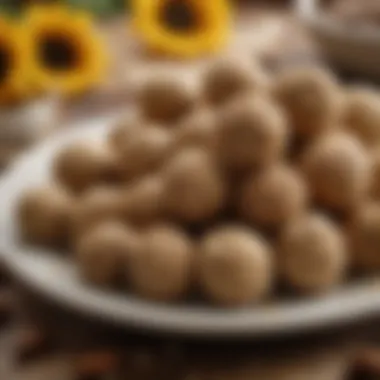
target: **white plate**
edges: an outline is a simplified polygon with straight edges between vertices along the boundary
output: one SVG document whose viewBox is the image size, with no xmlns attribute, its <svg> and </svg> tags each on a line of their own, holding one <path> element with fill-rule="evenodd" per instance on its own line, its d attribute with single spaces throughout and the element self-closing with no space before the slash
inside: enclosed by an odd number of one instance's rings
<svg viewBox="0 0 380 380">
<path fill-rule="evenodd" d="M 326 59 L 339 69 L 354 74 L 380 79 L 380 28 L 356 27 L 351 25 L 347 25 L 342 21 L 335 19 L 322 11 L 320 5 L 321 1 L 317 0 L 295 0 L 295 4 L 296 12 L 301 20 L 308 28 L 311 32 Z"/>
<path fill-rule="evenodd" d="M 205 305 L 171 305 L 157 304 L 138 299 L 127 293 L 121 294 L 110 291 L 97 289 L 85 284 L 80 281 L 70 260 L 47 251 L 23 246 L 17 239 L 17 222 L 15 218 L 15 206 L 22 192 L 29 188 L 43 183 L 49 180 L 49 165 L 54 155 L 61 146 L 78 138 L 95 139 L 101 138 L 106 131 L 111 119 L 105 119 L 81 124 L 57 136 L 23 156 L 3 178 L 0 182 L 0 257 L 16 278 L 41 295 L 60 303 L 65 306 L 93 317 L 98 317 L 125 327 L 133 327 L 163 333 L 172 333 L 196 337 L 231 338 L 250 338 L 269 335 L 293 333 L 324 327 L 329 327 L 361 318 L 380 311 L 380 285 L 378 279 L 349 285 L 338 291 L 322 298 L 299 300 L 284 300 L 274 301 L 270 304 L 253 306 L 238 310 L 224 310 Z"/>
</svg>

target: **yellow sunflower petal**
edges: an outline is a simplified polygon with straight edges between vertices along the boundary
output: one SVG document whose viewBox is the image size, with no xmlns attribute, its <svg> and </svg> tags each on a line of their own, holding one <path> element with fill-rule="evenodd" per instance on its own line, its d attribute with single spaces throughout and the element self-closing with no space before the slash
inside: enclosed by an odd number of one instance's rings
<svg viewBox="0 0 380 380">
<path fill-rule="evenodd" d="M 102 80 L 106 72 L 107 62 L 105 51 L 105 45 L 91 18 L 84 13 L 60 6 L 48 6 L 36 6 L 27 13 L 25 19 L 25 25 L 28 30 L 29 40 L 33 47 L 33 53 L 34 63 L 32 69 L 34 82 L 44 90 L 55 90 L 67 95 L 71 95 L 83 92 L 90 89 Z"/>
<path fill-rule="evenodd" d="M 230 33 L 231 9 L 228 0 L 215 0 L 209 1 L 203 0 L 132 0 L 132 22 L 136 31 L 149 48 L 168 54 L 183 57 L 194 57 L 216 51 L 223 47 L 227 40 Z M 176 25 L 170 25 L 169 21 L 163 19 L 162 14 L 164 7 L 171 3 L 174 4 L 174 1 L 176 6 L 183 5 L 184 9 L 180 9 L 181 15 L 189 25 L 183 30 Z M 191 11 L 191 15 L 185 13 Z"/>
<path fill-rule="evenodd" d="M 2 17 L 0 20 L 0 105 L 9 104 L 20 100 L 29 96 L 30 92 L 28 79 L 31 60 L 30 50 L 21 28 L 13 22 Z"/>
</svg>

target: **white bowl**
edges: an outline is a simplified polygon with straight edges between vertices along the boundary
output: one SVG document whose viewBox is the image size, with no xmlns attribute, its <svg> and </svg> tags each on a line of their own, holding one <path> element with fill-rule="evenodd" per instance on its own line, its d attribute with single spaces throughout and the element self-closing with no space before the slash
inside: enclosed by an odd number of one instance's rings
<svg viewBox="0 0 380 380">
<path fill-rule="evenodd" d="M 122 294 L 109 290 L 96 288 L 80 281 L 70 255 L 59 255 L 46 250 L 24 245 L 19 240 L 16 206 L 21 194 L 28 189 L 49 181 L 52 158 L 63 145 L 78 139 L 95 140 L 103 138 L 113 118 L 84 122 L 76 128 L 69 128 L 48 140 L 23 156 L 10 169 L 0 181 L 0 259 L 15 277 L 30 289 L 42 296 L 88 316 L 97 317 L 120 326 L 137 328 L 162 333 L 172 333 L 195 337 L 232 338 L 249 339 L 262 336 L 296 333 L 340 325 L 380 313 L 380 282 L 378 278 L 348 283 L 341 288 L 325 296 L 305 299 L 285 299 L 273 300 L 268 304 L 254 305 L 241 309 L 223 309 L 201 304 L 193 303 L 178 305 L 169 305 L 145 301 L 126 292 Z"/>
<path fill-rule="evenodd" d="M 298 16 L 311 32 L 324 56 L 331 64 L 336 66 L 340 70 L 350 73 L 373 78 L 380 79 L 380 28 L 354 27 L 336 19 L 321 10 L 320 1 L 316 0 L 295 0 L 295 6 Z"/>
</svg>

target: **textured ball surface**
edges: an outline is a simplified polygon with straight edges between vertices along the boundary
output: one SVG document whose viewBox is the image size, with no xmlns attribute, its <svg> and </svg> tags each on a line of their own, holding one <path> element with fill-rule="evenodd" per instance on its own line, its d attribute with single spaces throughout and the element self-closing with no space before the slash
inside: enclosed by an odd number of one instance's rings
<svg viewBox="0 0 380 380">
<path fill-rule="evenodd" d="M 117 220 L 121 219 L 122 215 L 120 211 L 121 201 L 121 196 L 120 191 L 112 187 L 102 186 L 104 187 L 95 187 L 87 192 L 79 199 L 73 212 L 73 229 L 74 235 L 81 234 L 91 228 L 95 225 L 108 220 Z"/>
<path fill-rule="evenodd" d="M 70 226 L 70 219 L 74 204 L 73 200 L 70 196 L 64 189 L 54 186 L 49 186 L 30 190 L 23 195 L 18 204 L 18 219 L 22 236 L 28 241 L 39 244 L 56 247 L 66 244 L 69 238 Z"/>
<path fill-rule="evenodd" d="M 244 305 L 261 300 L 270 292 L 272 280 L 272 261 L 270 248 L 260 236 L 247 228 L 236 226 L 224 226 L 208 233 L 201 242 L 199 256 L 199 281 L 202 289 L 209 300 L 215 303 L 228 306 L 237 306 Z"/>
<path fill-rule="evenodd" d="M 121 118 L 111 129 L 107 137 L 109 143 L 112 149 L 113 149 L 117 152 L 121 151 L 125 145 L 132 139 L 135 133 L 138 133 L 139 128 L 143 128 L 144 122 L 138 114 L 137 112 L 131 112 Z"/>
<path fill-rule="evenodd" d="M 175 143 L 176 149 L 181 149 L 185 147 L 200 147 L 209 150 L 215 150 L 216 142 L 216 116 L 214 112 L 206 108 L 202 108 L 194 112 L 180 122 L 177 128 L 178 129 L 175 136 Z"/>
<path fill-rule="evenodd" d="M 133 230 L 122 224 L 117 222 L 105 222 L 98 225 L 83 235 L 79 240 L 76 247 L 76 257 L 81 277 L 94 284 L 110 286 L 114 285 L 122 281 L 125 277 L 126 271 L 132 258 L 140 253 L 140 238 Z"/>
<path fill-rule="evenodd" d="M 270 167 L 262 172 L 247 179 L 243 185 L 239 203 L 240 214 L 248 221 L 266 227 L 278 227 L 303 212 L 307 203 L 308 194 L 306 186 L 303 180 L 297 172 L 289 167 L 280 164 Z"/>
<path fill-rule="evenodd" d="M 350 135 L 342 133 L 333 133 L 322 138 L 312 145 L 310 149 L 306 152 L 303 162 L 303 167 L 312 191 L 317 202 L 330 208 L 341 211 L 349 211 L 365 198 L 369 190 L 371 179 L 372 166 L 370 158 L 365 149 L 359 141 Z"/>
<path fill-rule="evenodd" d="M 184 150 L 174 157 L 164 170 L 163 174 L 165 183 L 164 194 L 164 202 L 167 212 L 175 218 L 181 221 L 188 222 L 198 222 L 207 220 L 217 215 L 224 205 L 225 195 L 225 185 L 212 159 L 203 149 L 190 148 Z"/>
<path fill-rule="evenodd" d="M 157 175 L 153 175 L 151 176 L 147 176 L 127 186 L 124 192 L 123 199 L 123 212 L 128 221 L 134 224 L 143 225 L 151 223 L 158 220 L 159 218 L 164 216 L 163 194 L 164 188 L 163 178 Z"/>
<path fill-rule="evenodd" d="M 309 294 L 321 293 L 329 290 L 342 282 L 345 277 L 348 259 L 346 245 L 344 237 L 340 230 L 325 216 L 317 214 L 311 214 L 290 222 L 281 235 L 278 255 L 280 264 L 279 268 L 285 282 L 299 292 Z"/>
<path fill-rule="evenodd" d="M 380 269 L 380 205 L 374 202 L 372 203 L 368 203 L 361 207 L 356 213 L 351 223 L 350 230 L 349 229 L 351 239 L 353 263 L 356 268 L 370 272 L 375 271 Z"/>
<path fill-rule="evenodd" d="M 378 93 L 373 90 L 356 88 L 356 89 L 350 91 L 346 96 L 344 121 L 350 131 L 356 135 L 365 145 L 371 148 L 380 145 L 380 97 Z"/>
<path fill-rule="evenodd" d="M 339 119 L 341 117 L 343 104 L 342 95 L 335 78 L 327 72 L 314 68 L 298 69 L 288 70 L 281 74 L 275 82 L 274 89 L 274 94 L 279 101 L 284 107 L 287 113 L 289 120 L 289 124 L 294 130 L 296 134 L 304 138 L 310 138 L 336 126 Z"/>
<path fill-rule="evenodd" d="M 139 102 L 144 116 L 153 121 L 162 122 L 173 122 L 184 116 L 193 109 L 195 102 L 195 94 L 186 83 L 172 77 L 164 75 L 151 78 L 144 83 L 139 94 Z"/>
<path fill-rule="evenodd" d="M 287 125 L 283 113 L 277 106 L 266 99 L 254 96 L 245 96 L 234 101 L 227 106 L 219 115 L 217 128 L 217 147 L 219 156 L 223 165 L 232 169 L 242 170 L 265 165 L 279 159 L 284 153 L 288 139 Z"/>
<path fill-rule="evenodd" d="M 131 284 L 136 293 L 143 297 L 155 300 L 168 301 L 172 301 L 177 299 L 184 295 L 190 285 L 192 269 L 193 253 L 193 245 L 191 241 L 184 232 L 176 227 L 166 225 L 154 226 L 146 232 L 143 237 L 143 244 L 141 252 L 133 258 L 129 272 Z"/>
<path fill-rule="evenodd" d="M 53 169 L 57 180 L 74 193 L 80 193 L 97 184 L 103 183 L 108 181 L 115 176 L 115 156 L 106 144 L 87 141 L 89 142 L 78 142 L 67 146 L 61 150 L 55 160 Z"/>
<path fill-rule="evenodd" d="M 130 140 L 128 140 L 121 150 L 119 158 L 120 170 L 126 179 L 130 180 L 143 175 L 148 174 L 158 169 L 165 161 L 170 153 L 172 141 L 172 136 L 170 132 L 162 127 L 154 126 L 146 126 L 145 128 L 141 128 Z"/>
<path fill-rule="evenodd" d="M 234 97 L 253 90 L 261 91 L 267 86 L 267 78 L 261 67 L 242 60 L 227 59 L 223 59 L 214 63 L 205 73 L 203 79 L 203 90 L 205 98 L 211 103 L 215 105 L 220 105 L 225 103 Z"/>
</svg>

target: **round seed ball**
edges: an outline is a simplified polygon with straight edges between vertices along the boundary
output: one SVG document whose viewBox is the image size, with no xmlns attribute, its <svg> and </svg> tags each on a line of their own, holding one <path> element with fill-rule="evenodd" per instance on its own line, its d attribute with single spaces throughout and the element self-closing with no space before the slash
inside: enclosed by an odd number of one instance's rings
<svg viewBox="0 0 380 380">
<path fill-rule="evenodd" d="M 202 149 L 192 148 L 188 148 L 175 156 L 164 169 L 163 176 L 165 183 L 163 199 L 166 211 L 171 215 L 177 219 L 184 222 L 199 222 L 207 220 L 215 216 L 223 208 L 225 197 L 225 185 L 210 156 Z"/>
<path fill-rule="evenodd" d="M 106 144 L 90 141 L 85 142 L 77 142 L 67 146 L 60 151 L 53 165 L 54 173 L 57 180 L 70 190 L 76 193 L 85 191 L 90 187 L 100 183 L 106 182 L 114 178 L 115 174 L 115 157 L 113 153 Z"/>
<path fill-rule="evenodd" d="M 163 213 L 163 198 L 164 184 L 161 176 L 155 175 L 151 175 L 134 182 L 126 188 L 123 199 L 123 210 L 126 217 L 131 223 L 142 225 L 156 221 Z"/>
<path fill-rule="evenodd" d="M 256 90 L 260 91 L 266 88 L 268 79 L 262 68 L 257 65 L 251 64 L 243 60 L 223 59 L 213 63 L 209 69 L 205 73 L 202 79 L 203 83 L 203 89 L 204 97 L 211 103 L 215 105 L 223 104 L 230 100 L 236 96 L 249 91 Z"/>
<path fill-rule="evenodd" d="M 146 81 L 142 86 L 138 94 L 140 106 L 145 117 L 158 122 L 174 122 L 185 115 L 193 109 L 196 101 L 196 94 L 185 82 L 172 76 L 164 75 L 153 77 Z"/>
<path fill-rule="evenodd" d="M 325 216 L 318 214 L 311 214 L 292 221 L 285 228 L 280 239 L 279 250 L 278 254 L 279 260 L 280 270 L 285 282 L 295 289 L 303 293 L 319 293 L 324 292 L 341 283 L 346 273 L 347 261 L 347 254 L 345 240 L 340 230 Z"/>
<path fill-rule="evenodd" d="M 88 281 L 98 285 L 114 285 L 125 277 L 125 267 L 128 266 L 131 260 L 140 253 L 141 245 L 140 237 L 130 228 L 120 223 L 112 221 L 108 221 L 100 224 L 90 230 L 81 237 L 77 243 L 76 250 L 76 257 L 81 276 Z"/>
<path fill-rule="evenodd" d="M 181 121 L 178 126 L 175 137 L 175 145 L 176 149 L 182 149 L 180 148 L 195 146 L 204 148 L 208 150 L 214 150 L 216 145 L 216 116 L 214 112 L 206 108 L 202 108 L 195 111 Z"/>
<path fill-rule="evenodd" d="M 380 149 L 377 149 L 372 155 L 372 176 L 371 191 L 371 195 L 374 199 L 379 200 L 380 200 Z"/>
<path fill-rule="evenodd" d="M 363 206 L 356 212 L 350 226 L 351 249 L 352 253 L 354 266 L 361 270 L 373 272 L 380 269 L 380 205 L 376 203 L 370 203 Z"/>
<path fill-rule="evenodd" d="M 217 129 L 217 145 L 218 153 L 223 164 L 229 168 L 241 170 L 249 169 L 253 167 L 262 166 L 274 161 L 282 156 L 286 147 L 288 138 L 286 121 L 282 112 L 277 106 L 266 99 L 255 96 L 246 96 L 230 103 L 221 113 L 219 117 Z"/>
<path fill-rule="evenodd" d="M 350 135 L 342 133 L 334 133 L 323 137 L 314 143 L 306 153 L 303 159 L 303 167 L 316 201 L 325 206 L 338 211 L 349 211 L 359 202 L 365 197 L 370 185 L 371 175 L 371 164 L 370 159 L 366 151 L 359 141 Z"/>
<path fill-rule="evenodd" d="M 170 301 L 178 299 L 185 294 L 190 284 L 192 270 L 193 250 L 193 245 L 185 233 L 173 226 L 165 225 L 160 225 L 150 228 L 143 237 L 143 244 L 141 252 L 133 257 L 130 268 L 130 279 L 132 287 L 137 294 L 150 299 L 165 301 Z"/>
<path fill-rule="evenodd" d="M 73 213 L 73 230 L 75 235 L 81 234 L 98 224 L 108 220 L 116 220 L 121 218 L 122 214 L 120 210 L 121 203 L 121 196 L 120 191 L 112 187 L 106 187 L 98 187 L 91 189 L 82 196 L 77 203 Z"/>
<path fill-rule="evenodd" d="M 136 112 L 131 112 L 121 118 L 112 128 L 108 135 L 108 141 L 112 149 L 118 152 L 122 150 L 125 145 L 132 139 L 138 128 L 142 128 L 142 121 L 139 116 Z"/>
<path fill-rule="evenodd" d="M 229 306 L 242 306 L 262 299 L 269 293 L 272 282 L 272 265 L 271 250 L 264 240 L 256 233 L 246 228 L 237 226 L 226 226 L 217 229 L 207 234 L 201 243 L 200 247 L 198 269 L 199 267 L 199 280 L 201 288 L 207 298 L 214 303 Z"/>
<path fill-rule="evenodd" d="M 147 174 L 157 169 L 167 158 L 170 152 L 172 141 L 172 134 L 166 129 L 155 126 L 148 126 L 137 131 L 134 135 L 123 147 L 120 152 L 120 169 L 126 179 L 130 179 Z"/>
<path fill-rule="evenodd" d="M 251 176 L 243 183 L 239 206 L 240 214 L 248 221 L 264 227 L 279 227 L 285 222 L 304 211 L 307 201 L 307 191 L 306 186 L 302 178 L 292 168 L 279 164 L 268 168 L 256 175 Z"/>
<path fill-rule="evenodd" d="M 308 68 L 302 69 L 298 68 L 293 70 L 287 70 L 279 76 L 274 86 L 274 93 L 276 97 L 284 107 L 287 113 L 289 119 L 290 125 L 299 136 L 303 138 L 310 138 L 330 128 L 335 127 L 337 121 L 341 115 L 343 103 L 341 93 L 338 85 L 335 79 L 327 72 L 314 68 Z"/>
<path fill-rule="evenodd" d="M 357 88 L 348 93 L 346 97 L 345 110 L 345 122 L 350 131 L 356 135 L 366 146 L 373 147 L 380 144 L 380 97 L 378 93 L 373 90 Z"/>
<path fill-rule="evenodd" d="M 50 246 L 58 246 L 65 245 L 68 240 L 71 214 L 73 207 L 73 200 L 63 188 L 53 186 L 30 190 L 25 193 L 20 200 L 18 206 L 18 217 L 21 233 L 25 239 L 34 243 Z"/>
</svg>

